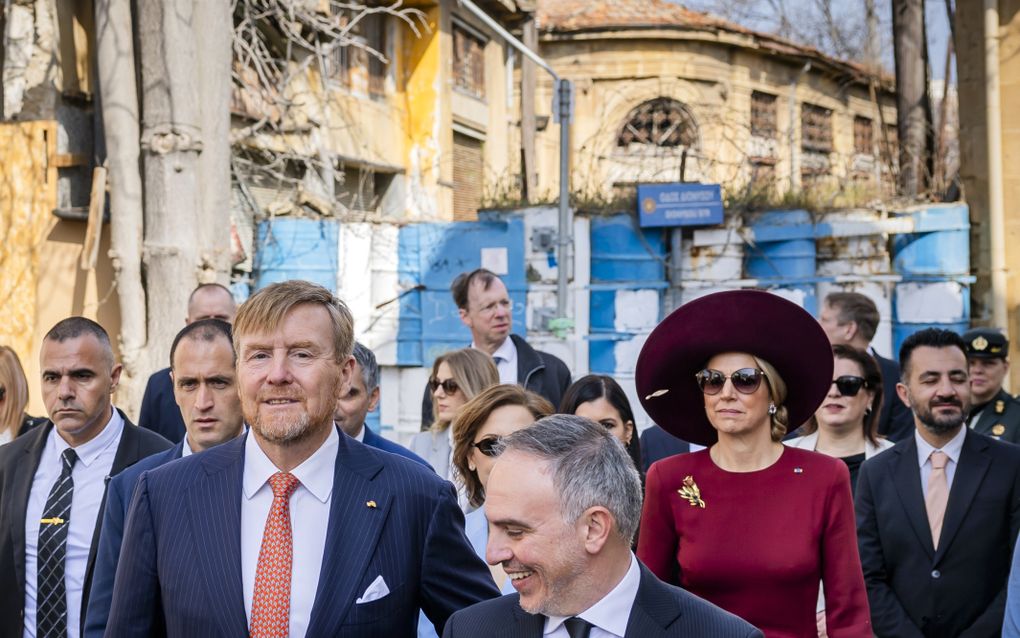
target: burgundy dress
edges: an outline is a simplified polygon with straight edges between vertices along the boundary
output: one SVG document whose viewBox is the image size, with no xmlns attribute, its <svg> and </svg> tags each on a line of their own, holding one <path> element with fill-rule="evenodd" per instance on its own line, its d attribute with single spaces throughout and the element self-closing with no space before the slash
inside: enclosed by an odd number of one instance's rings
<svg viewBox="0 0 1020 638">
<path fill-rule="evenodd" d="M 680 586 L 761 628 L 767 638 L 807 638 L 816 636 L 816 610 L 820 580 L 824 583 L 827 631 L 830 638 L 872 637 L 867 599 L 858 550 L 848 470 L 843 461 L 807 450 L 785 447 L 778 461 L 766 469 L 739 474 L 720 469 L 711 459 L 707 450 L 670 457 L 653 465 L 648 473 L 637 555 L 660 579 Z M 685 476 L 699 491 L 702 508 L 689 484 L 685 489 Z"/>
</svg>

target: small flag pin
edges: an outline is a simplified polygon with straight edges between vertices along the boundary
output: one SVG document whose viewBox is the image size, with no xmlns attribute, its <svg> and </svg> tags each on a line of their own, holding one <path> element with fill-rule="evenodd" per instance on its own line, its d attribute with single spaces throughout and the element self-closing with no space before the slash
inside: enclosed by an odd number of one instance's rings
<svg viewBox="0 0 1020 638">
<path fill-rule="evenodd" d="M 370 508 L 377 508 L 377 504 L 374 500 L 370 500 L 366 502 L 366 506 Z"/>
</svg>

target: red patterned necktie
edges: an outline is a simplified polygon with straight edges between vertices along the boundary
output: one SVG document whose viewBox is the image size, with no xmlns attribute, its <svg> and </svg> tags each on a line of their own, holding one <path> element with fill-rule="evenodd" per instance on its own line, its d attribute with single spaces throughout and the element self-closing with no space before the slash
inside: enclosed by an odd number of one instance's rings
<svg viewBox="0 0 1020 638">
<path fill-rule="evenodd" d="M 298 479 L 289 473 L 277 472 L 269 478 L 274 497 L 266 522 L 257 565 L 251 617 L 250 638 L 287 638 L 289 633 L 289 620 L 293 547 L 289 499 L 299 483 Z"/>
</svg>

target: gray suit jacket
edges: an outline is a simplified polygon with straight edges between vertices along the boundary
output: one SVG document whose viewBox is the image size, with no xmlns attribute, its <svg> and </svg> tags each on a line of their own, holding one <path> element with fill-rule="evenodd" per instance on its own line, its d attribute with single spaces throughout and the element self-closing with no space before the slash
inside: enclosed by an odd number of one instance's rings
<svg viewBox="0 0 1020 638">
<path fill-rule="evenodd" d="M 674 637 L 721 638 L 761 638 L 763 634 L 745 621 L 679 588 L 662 582 L 641 564 L 641 581 L 627 625 L 625 638 L 670 638 Z M 446 625 L 442 638 L 464 638 L 482 636 L 489 638 L 542 638 L 545 616 L 526 613 L 519 605 L 519 594 L 515 593 L 479 603 L 452 614 Z"/>
</svg>

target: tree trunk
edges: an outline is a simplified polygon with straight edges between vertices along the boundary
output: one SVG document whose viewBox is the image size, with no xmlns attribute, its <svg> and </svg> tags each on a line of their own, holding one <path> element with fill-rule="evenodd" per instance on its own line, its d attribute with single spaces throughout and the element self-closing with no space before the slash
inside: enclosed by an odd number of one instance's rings
<svg viewBox="0 0 1020 638">
<path fill-rule="evenodd" d="M 139 168 L 139 120 L 134 49 L 130 0 L 95 0 L 95 18 L 100 101 L 109 174 L 109 195 L 111 219 L 111 255 L 115 275 L 121 315 L 121 327 L 119 348 L 124 369 L 118 389 L 117 402 L 135 416 L 134 411 L 140 403 L 148 365 L 141 360 L 146 342 L 146 302 L 141 269 L 141 251 L 143 231 L 142 186 Z"/>
<path fill-rule="evenodd" d="M 196 18 L 192 0 L 138 0 L 138 32 L 141 50 L 143 119 L 142 148 L 144 161 L 145 211 L 144 258 L 148 296 L 148 348 L 150 369 L 165 367 L 172 339 L 184 323 L 188 296 L 199 280 L 201 227 L 200 153 L 203 147 L 201 124 L 197 37 L 192 27 Z"/>
<path fill-rule="evenodd" d="M 198 85 L 200 96 L 202 147 L 199 157 L 200 247 L 201 269 L 198 277 L 202 283 L 228 283 L 230 270 L 231 187 L 230 162 L 230 111 L 233 20 L 230 1 L 194 0 L 194 35 L 197 46 Z"/>
<path fill-rule="evenodd" d="M 924 40 L 924 9 L 923 0 L 892 0 L 893 28 L 897 97 L 899 152 L 899 169 L 898 182 L 900 194 L 907 196 L 916 196 L 925 189 L 924 176 L 926 163 L 927 135 L 931 125 L 926 115 L 931 112 L 927 105 L 925 45 Z"/>
</svg>

